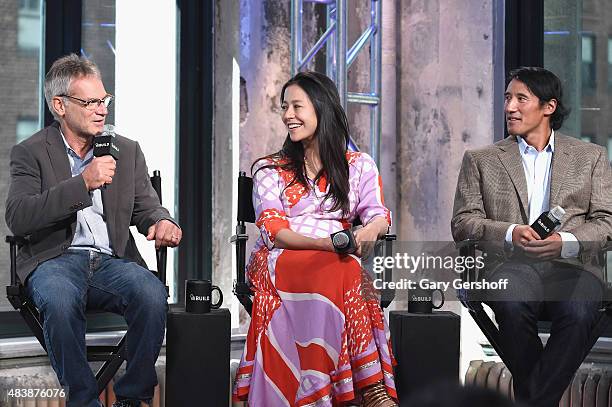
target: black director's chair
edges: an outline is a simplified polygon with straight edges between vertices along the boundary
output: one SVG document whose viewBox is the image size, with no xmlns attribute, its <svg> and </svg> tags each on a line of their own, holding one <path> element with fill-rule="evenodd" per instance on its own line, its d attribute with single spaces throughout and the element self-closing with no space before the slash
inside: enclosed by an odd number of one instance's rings
<svg viewBox="0 0 612 407">
<path fill-rule="evenodd" d="M 19 312 L 42 347 L 47 353 L 43 332 L 41 316 L 32 302 L 25 293 L 25 288 L 19 280 L 16 270 L 17 248 L 27 243 L 28 238 L 17 236 L 7 236 L 5 240 L 10 244 L 10 285 L 6 287 L 8 300 L 14 308 Z M 115 346 L 87 346 L 87 359 L 91 362 L 104 362 L 96 373 L 99 394 L 104 390 L 109 382 L 114 376 L 125 359 L 126 333 Z M 153 271 L 165 286 L 166 280 L 166 269 L 167 247 L 156 248 L 157 272 Z M 151 178 L 151 182 L 161 202 L 161 181 L 160 172 L 156 170 Z M 102 311 L 88 311 L 89 314 Z"/>
<path fill-rule="evenodd" d="M 497 326 L 486 311 L 482 299 L 476 298 L 471 294 L 469 290 L 461 289 L 457 294 L 460 301 L 467 310 L 494 350 L 508 368 L 512 371 L 512 367 L 508 363 L 500 344 L 500 339 L 501 335 Z M 612 283 L 609 278 L 608 273 L 607 260 L 612 250 L 612 243 L 608 242 L 607 246 L 602 250 L 600 261 L 603 265 L 604 273 L 604 304 L 601 310 L 602 316 L 599 321 L 599 325 L 594 328 L 594 332 L 598 332 L 608 324 L 608 319 L 612 314 Z M 480 248 L 477 241 L 473 240 L 466 240 L 457 243 L 460 256 L 464 257 L 468 256 L 474 258 L 481 252 L 485 252 L 486 249 Z M 466 269 L 461 275 L 462 282 L 471 282 L 483 280 L 486 274 L 482 271 L 478 271 L 474 265 L 473 267 Z M 549 321 L 549 317 L 542 313 L 538 321 Z"/>
<path fill-rule="evenodd" d="M 253 302 L 252 298 L 253 292 L 245 280 L 246 256 L 246 247 L 249 236 L 246 232 L 246 223 L 255 223 L 256 221 L 252 200 L 253 179 L 247 176 L 245 172 L 241 171 L 238 178 L 237 219 L 236 233 L 230 240 L 236 247 L 237 268 L 236 272 L 237 278 L 234 283 L 234 293 L 249 315 L 251 315 Z M 377 244 L 375 250 L 375 256 L 392 256 L 392 241 L 396 240 L 396 235 L 392 234 L 386 234 L 383 239 L 382 244 Z M 381 307 L 386 309 L 393 300 L 395 295 L 395 290 L 387 289 L 381 290 Z M 381 272 L 375 274 L 375 278 L 388 282 L 392 281 L 392 268 L 386 268 Z M 354 227 L 361 223 L 355 223 Z"/>
</svg>

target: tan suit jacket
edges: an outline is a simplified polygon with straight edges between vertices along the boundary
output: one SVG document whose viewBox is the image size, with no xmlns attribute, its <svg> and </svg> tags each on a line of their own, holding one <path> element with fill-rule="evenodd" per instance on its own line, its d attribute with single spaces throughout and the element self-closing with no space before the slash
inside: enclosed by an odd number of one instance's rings
<svg viewBox="0 0 612 407">
<path fill-rule="evenodd" d="M 513 223 L 528 224 L 528 191 L 522 162 L 516 137 L 511 136 L 503 140 L 478 150 L 467 151 L 464 155 L 456 190 L 451 228 L 454 241 L 469 239 L 491 242 L 503 242 L 508 228 Z M 612 239 L 612 170 L 604 147 L 589 143 L 555 132 L 554 151 L 551 165 L 550 196 L 550 207 L 561 206 L 566 212 L 560 230 L 572 233 L 581 244 L 602 248 Z"/>
</svg>

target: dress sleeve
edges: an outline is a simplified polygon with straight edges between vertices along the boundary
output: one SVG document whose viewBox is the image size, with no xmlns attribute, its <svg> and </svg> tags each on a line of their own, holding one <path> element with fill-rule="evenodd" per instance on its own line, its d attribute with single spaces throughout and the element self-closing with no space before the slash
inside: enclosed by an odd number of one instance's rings
<svg viewBox="0 0 612 407">
<path fill-rule="evenodd" d="M 391 216 L 390 212 L 384 205 L 384 201 L 382 185 L 382 181 L 376 165 L 374 161 L 369 155 L 362 153 L 359 162 L 360 168 L 359 192 L 358 190 L 359 201 L 356 208 L 356 213 L 363 225 L 367 225 L 371 220 L 377 217 L 385 217 L 390 227 L 391 224 Z"/>
<path fill-rule="evenodd" d="M 257 164 L 253 178 L 253 204 L 255 211 L 256 221 L 256 225 L 260 230 L 264 242 L 269 249 L 273 248 L 276 235 L 281 229 L 285 229 L 290 227 L 281 199 L 282 183 L 281 178 L 278 172 L 275 168 L 264 168 L 260 169 L 265 163 Z"/>
</svg>

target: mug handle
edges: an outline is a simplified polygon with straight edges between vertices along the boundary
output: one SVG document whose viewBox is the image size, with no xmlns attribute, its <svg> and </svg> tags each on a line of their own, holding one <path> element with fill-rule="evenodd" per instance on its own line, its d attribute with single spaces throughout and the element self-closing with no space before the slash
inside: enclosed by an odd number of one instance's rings
<svg viewBox="0 0 612 407">
<path fill-rule="evenodd" d="M 212 309 L 216 309 L 220 308 L 220 307 L 223 302 L 223 296 L 222 292 L 218 286 L 216 286 L 212 285 L 211 290 L 211 298 L 212 296 L 212 292 L 215 290 L 217 290 L 219 295 L 219 299 L 217 303 L 212 303 L 212 300 L 211 303 L 211 307 Z"/>
<path fill-rule="evenodd" d="M 445 299 L 444 293 L 443 290 L 439 289 L 434 289 L 432 292 L 432 300 L 431 298 L 432 307 L 435 309 L 439 309 L 444 305 Z M 436 292 L 434 291 L 439 291 L 441 296 L 441 301 L 439 305 L 437 307 L 434 303 L 433 298 L 433 292 Z"/>
</svg>

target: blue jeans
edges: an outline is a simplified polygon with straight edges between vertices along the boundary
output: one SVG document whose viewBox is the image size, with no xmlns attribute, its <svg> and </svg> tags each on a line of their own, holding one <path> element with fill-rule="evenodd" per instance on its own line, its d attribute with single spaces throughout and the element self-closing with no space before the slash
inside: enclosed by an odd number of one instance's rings
<svg viewBox="0 0 612 407">
<path fill-rule="evenodd" d="M 151 400 L 157 380 L 155 363 L 163 342 L 167 308 L 167 294 L 164 286 L 154 274 L 133 262 L 92 251 L 80 250 L 69 250 L 64 254 L 40 264 L 26 281 L 26 291 L 42 315 L 44 336 L 51 364 L 68 396 L 67 407 L 97 407 L 102 405 L 98 400 L 97 382 L 87 362 L 85 338 L 86 324 L 85 309 L 98 309 L 123 315 L 128 325 L 126 352 L 127 365 L 125 374 L 114 385 L 115 394 L 119 397 L 144 400 Z"/>
</svg>

